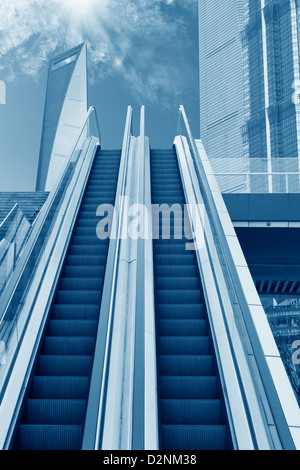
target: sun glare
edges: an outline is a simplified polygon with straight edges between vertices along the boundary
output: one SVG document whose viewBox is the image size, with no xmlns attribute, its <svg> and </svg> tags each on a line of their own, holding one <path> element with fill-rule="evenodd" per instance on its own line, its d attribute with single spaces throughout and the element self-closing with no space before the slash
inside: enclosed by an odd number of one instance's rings
<svg viewBox="0 0 300 470">
<path fill-rule="evenodd" d="M 67 9 L 71 12 L 78 14 L 84 14 L 88 12 L 92 7 L 95 2 L 95 0 L 62 0 L 62 3 L 65 7 Z"/>
</svg>

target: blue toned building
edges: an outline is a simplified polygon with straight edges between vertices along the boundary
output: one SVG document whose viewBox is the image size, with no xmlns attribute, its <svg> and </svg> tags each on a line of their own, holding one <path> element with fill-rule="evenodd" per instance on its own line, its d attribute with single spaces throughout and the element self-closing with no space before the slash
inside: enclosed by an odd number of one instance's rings
<svg viewBox="0 0 300 470">
<path fill-rule="evenodd" d="M 200 70 L 200 105 L 201 125 L 200 134 L 210 157 L 249 157 L 270 159 L 280 157 L 296 158 L 299 154 L 300 116 L 297 101 L 299 93 L 299 4 L 293 0 L 230 0 L 211 2 L 204 0 L 199 0 Z"/>
<path fill-rule="evenodd" d="M 242 34 L 245 61 L 244 68 L 246 107 L 244 134 L 244 140 L 249 148 L 249 156 L 268 158 L 287 157 L 292 158 L 299 156 L 299 108 L 295 100 L 295 93 L 299 87 L 299 68 L 298 3 L 293 0 L 268 1 L 248 0 L 245 2 L 246 10 L 245 27 Z"/>
<path fill-rule="evenodd" d="M 37 191 L 50 191 L 53 187 L 58 175 L 65 166 L 67 157 L 78 136 L 87 111 L 87 87 L 86 64 L 86 45 L 82 44 L 52 59 L 49 64 L 48 79 L 42 132 L 40 150 L 36 188 Z"/>
<path fill-rule="evenodd" d="M 244 153 L 242 127 L 244 123 L 244 92 L 243 79 L 242 44 L 240 35 L 243 25 L 243 0 L 199 0 L 199 51 L 200 59 L 199 63 L 200 71 L 200 136 L 209 157 L 242 157 Z"/>
</svg>

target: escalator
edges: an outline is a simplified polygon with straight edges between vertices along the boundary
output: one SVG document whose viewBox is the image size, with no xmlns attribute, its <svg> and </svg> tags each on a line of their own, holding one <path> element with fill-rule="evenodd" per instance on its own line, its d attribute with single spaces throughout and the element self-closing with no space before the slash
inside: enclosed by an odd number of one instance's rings
<svg viewBox="0 0 300 470">
<path fill-rule="evenodd" d="M 162 239 L 162 219 L 156 221 L 159 237 L 153 241 L 154 265 L 157 359 L 160 448 L 166 450 L 217 450 L 228 449 L 232 447 L 230 434 L 214 351 L 195 252 L 186 250 L 187 238 L 177 239 L 174 235 L 176 224 L 181 224 L 181 219 L 175 216 L 171 225 L 170 239 Z M 152 204 L 167 205 L 179 204 L 184 211 L 185 200 L 175 149 L 171 150 L 151 150 L 151 180 Z"/>
<path fill-rule="evenodd" d="M 13 448 L 21 450 L 74 450 L 81 449 L 93 361 L 105 270 L 109 244 L 108 240 L 99 240 L 96 235 L 96 226 L 100 219 L 96 215 L 96 209 L 101 204 L 114 204 L 118 177 L 121 151 L 104 151 L 99 149 L 96 154 L 73 232 L 53 303 L 37 357 L 29 389 L 24 401 L 14 440 Z"/>
</svg>

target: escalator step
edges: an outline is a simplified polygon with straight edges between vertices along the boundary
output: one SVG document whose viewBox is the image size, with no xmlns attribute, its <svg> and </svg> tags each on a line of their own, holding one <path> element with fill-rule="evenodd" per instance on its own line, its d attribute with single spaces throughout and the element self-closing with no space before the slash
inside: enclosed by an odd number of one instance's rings
<svg viewBox="0 0 300 470">
<path fill-rule="evenodd" d="M 182 304 L 168 303 L 170 304 L 157 304 L 156 307 L 157 317 L 160 319 L 200 319 L 204 317 L 204 309 L 203 304 L 190 304 L 186 305 Z"/>
<path fill-rule="evenodd" d="M 85 278 L 92 279 L 96 278 L 101 279 L 99 278 L 104 278 L 105 267 L 103 266 L 65 266 L 63 272 L 64 277 L 69 278 Z"/>
<path fill-rule="evenodd" d="M 69 290 L 73 289 L 78 290 L 95 291 L 99 289 L 102 289 L 103 283 L 103 278 L 89 278 L 85 277 L 81 278 L 69 277 L 62 277 L 60 283 L 60 288 L 63 290 Z"/>
<path fill-rule="evenodd" d="M 106 256 L 105 255 L 95 256 L 73 255 L 68 255 L 66 260 L 67 266 L 102 266 L 104 265 L 106 260 Z"/>
<path fill-rule="evenodd" d="M 66 425 L 83 424 L 86 410 L 86 400 L 70 399 L 27 399 L 24 415 L 25 421 L 35 424 L 46 424 L 51 425 L 55 424 Z"/>
<path fill-rule="evenodd" d="M 34 376 L 32 384 L 30 396 L 31 398 L 48 399 L 86 399 L 89 389 L 89 377 L 64 377 Z"/>
<path fill-rule="evenodd" d="M 213 360 L 213 356 L 211 355 L 204 356 L 190 355 L 159 355 L 159 369 L 161 375 L 172 376 L 178 375 L 187 376 L 197 376 L 214 375 Z"/>
<path fill-rule="evenodd" d="M 38 361 L 36 373 L 43 376 L 47 375 L 50 376 L 89 376 L 91 372 L 92 367 L 93 357 L 85 355 L 40 355 Z"/>
<path fill-rule="evenodd" d="M 70 253 L 72 255 L 82 255 L 86 256 L 95 255 L 106 255 L 107 251 L 107 246 L 104 245 L 104 246 L 99 243 L 98 245 L 94 244 L 93 246 L 92 244 L 86 245 L 75 245 L 75 244 L 71 246 Z"/>
<path fill-rule="evenodd" d="M 53 312 L 52 319 L 55 320 L 98 320 L 100 308 L 98 305 L 82 305 L 76 304 L 78 305 L 55 304 L 53 308 Z"/>
<path fill-rule="evenodd" d="M 94 350 L 95 344 L 95 339 L 92 337 L 75 337 L 58 337 L 46 336 L 43 343 L 42 350 L 42 354 L 47 355 L 73 355 L 71 354 L 79 355 L 92 355 Z"/>
<path fill-rule="evenodd" d="M 84 337 L 88 336 L 90 337 L 95 335 L 97 327 L 98 322 L 95 320 L 58 320 L 50 319 L 47 330 L 47 335 L 52 336 L 67 336 L 72 337 L 70 336 Z"/>
<path fill-rule="evenodd" d="M 190 290 L 184 289 L 186 290 L 180 289 L 182 290 L 176 289 L 178 290 L 157 290 L 156 300 L 158 304 L 165 304 L 176 303 L 177 305 L 182 304 L 197 304 L 202 302 L 202 292 L 199 290 Z"/>
<path fill-rule="evenodd" d="M 221 402 L 218 398 L 214 400 L 210 399 L 161 399 L 161 414 L 162 424 L 184 424 L 188 425 L 215 424 L 222 424 Z"/>
<path fill-rule="evenodd" d="M 82 440 L 83 430 L 83 426 L 79 425 L 39 425 L 21 424 L 19 427 L 15 447 L 19 449 L 34 450 L 76 450 L 80 449 Z"/>
<path fill-rule="evenodd" d="M 228 444 L 227 425 L 161 425 L 161 436 L 163 449 L 174 450 L 223 450 L 227 448 Z"/>
<path fill-rule="evenodd" d="M 159 254 L 155 256 L 155 265 L 165 265 L 170 266 L 175 265 L 180 267 L 185 266 L 193 266 L 195 261 L 194 254 L 193 254 L 185 253 L 187 254 L 177 255 L 175 256 L 171 254 Z"/>
<path fill-rule="evenodd" d="M 185 289 L 190 290 L 199 290 L 200 288 L 199 278 L 197 277 L 164 277 L 156 276 L 156 280 L 157 288 L 160 290 L 173 290 L 171 289 L 177 290 L 181 290 Z"/>
<path fill-rule="evenodd" d="M 157 320 L 157 327 L 159 336 L 170 336 L 168 337 L 177 336 L 206 336 L 207 332 L 207 323 L 206 319 L 199 320 L 191 319 L 184 319 L 180 320 L 176 319 L 163 320 L 159 319 L 161 320 Z"/>
<path fill-rule="evenodd" d="M 217 398 L 217 381 L 216 376 L 162 376 L 160 380 L 160 396 L 163 400 L 165 398 L 174 399 L 213 399 Z"/>
<path fill-rule="evenodd" d="M 56 299 L 57 303 L 66 304 L 99 304 L 101 296 L 101 291 L 99 290 L 92 291 L 76 290 L 61 290 L 57 292 Z"/>
<path fill-rule="evenodd" d="M 188 266 L 184 265 L 180 267 L 179 266 L 174 264 L 175 265 L 167 265 L 155 266 L 155 272 L 156 278 L 159 277 L 193 277 L 196 275 L 197 271 L 196 265 L 194 264 Z"/>
<path fill-rule="evenodd" d="M 210 350 L 210 345 L 209 338 L 200 336 L 196 337 L 192 336 L 178 336 L 180 337 L 172 336 L 159 336 L 158 341 L 158 348 L 159 354 L 164 355 L 197 355 L 209 355 L 211 351 Z"/>
</svg>

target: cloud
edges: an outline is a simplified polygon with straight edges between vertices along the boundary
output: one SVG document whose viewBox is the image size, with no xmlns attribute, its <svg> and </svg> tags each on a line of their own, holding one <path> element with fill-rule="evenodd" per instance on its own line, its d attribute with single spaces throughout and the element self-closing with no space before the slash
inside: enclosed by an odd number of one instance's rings
<svg viewBox="0 0 300 470">
<path fill-rule="evenodd" d="M 163 98 L 166 103 L 174 98 L 188 86 L 188 76 L 195 64 L 191 63 L 191 50 L 197 47 L 191 38 L 189 21 L 193 18 L 194 23 L 197 0 L 81 0 L 57 0 L 1 0 L 0 5 L 0 78 L 13 81 L 24 76 L 36 78 L 52 56 L 85 41 L 88 46 L 89 69 L 92 82 L 98 81 L 111 74 L 117 74 L 126 85 L 141 97 L 153 102 L 158 102 Z"/>
</svg>

